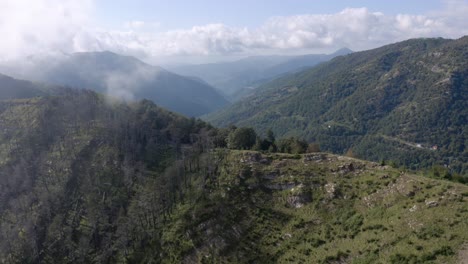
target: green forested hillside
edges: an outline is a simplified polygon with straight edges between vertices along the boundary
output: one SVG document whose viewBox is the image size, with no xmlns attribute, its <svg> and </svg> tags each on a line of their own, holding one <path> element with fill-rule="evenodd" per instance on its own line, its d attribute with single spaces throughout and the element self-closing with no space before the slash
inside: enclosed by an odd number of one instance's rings
<svg viewBox="0 0 468 264">
<path fill-rule="evenodd" d="M 454 263 L 465 260 L 467 238 L 468 186 L 410 173 L 379 164 L 323 153 L 315 153 L 299 155 L 232 150 L 214 147 L 219 139 L 225 140 L 224 132 L 194 119 L 188 119 L 164 110 L 147 101 L 129 104 L 116 102 L 90 91 L 61 89 L 56 95 L 0 101 L 0 262 L 5 263 L 352 263 Z M 228 136 L 228 145 L 232 147 L 233 136 Z"/>
<path fill-rule="evenodd" d="M 468 119 L 468 36 L 457 40 L 437 39 L 415 39 L 389 45 L 372 50 L 360 52 L 337 58 L 312 69 L 278 79 L 263 86 L 255 95 L 207 117 L 213 124 L 223 126 L 234 124 L 241 126 L 251 126 L 263 132 L 271 128 L 278 136 L 298 136 L 320 144 L 321 149 L 338 153 L 349 153 L 358 157 L 375 160 L 392 160 L 398 164 L 413 168 L 429 167 L 436 164 L 449 166 L 452 171 L 468 173 Z"/>
<path fill-rule="evenodd" d="M 4 263 L 108 263 L 126 259 L 138 259 L 141 254 L 151 256 L 161 231 L 159 227 L 170 211 L 177 198 L 183 195 L 181 188 L 189 176 L 180 160 L 190 160 L 193 152 L 200 151 L 202 134 L 210 130 L 206 124 L 168 112 L 147 101 L 128 105 L 109 102 L 102 96 L 90 91 L 63 90 L 60 96 L 52 96 L 0 101 L 0 227 L 0 261 Z"/>
</svg>

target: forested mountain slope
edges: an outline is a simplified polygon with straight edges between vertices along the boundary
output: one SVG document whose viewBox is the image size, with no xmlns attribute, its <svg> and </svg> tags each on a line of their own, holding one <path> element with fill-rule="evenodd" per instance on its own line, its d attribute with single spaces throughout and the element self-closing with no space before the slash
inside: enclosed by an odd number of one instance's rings
<svg viewBox="0 0 468 264">
<path fill-rule="evenodd" d="M 303 137 L 309 141 L 319 143 L 323 150 L 341 153 L 348 151 L 358 157 L 375 160 L 392 160 L 412 168 L 426 167 L 436 164 L 447 165 L 455 171 L 468 173 L 468 119 L 468 36 L 456 40 L 438 39 L 415 39 L 389 45 L 372 50 L 360 52 L 337 58 L 312 69 L 278 79 L 261 87 L 255 95 L 207 117 L 213 124 L 223 126 L 234 124 L 241 126 L 251 126 L 260 131 L 265 131 L 270 128 L 278 135 Z"/>
<path fill-rule="evenodd" d="M 339 263 L 454 263 L 463 258 L 463 246 L 467 241 L 468 186 L 416 175 L 378 164 L 324 153 L 297 155 L 231 150 L 213 147 L 221 132 L 203 122 L 173 114 L 146 100 L 136 103 L 120 103 L 90 91 L 58 88 L 54 95 L 0 101 L 0 241 L 0 263 L 200 263 L 211 262 L 234 263 L 282 263 L 286 262 Z"/>
<path fill-rule="evenodd" d="M 107 262 L 123 258 L 126 253 L 137 257 L 140 251 L 150 250 L 152 241 L 161 233 L 156 227 L 168 213 L 177 196 L 181 195 L 182 180 L 186 174 L 178 158 L 183 152 L 185 160 L 191 159 L 191 151 L 196 149 L 195 143 L 201 141 L 201 135 L 210 129 L 206 124 L 168 112 L 147 101 L 128 105 L 123 103 L 110 103 L 102 96 L 90 91 L 61 90 L 62 95 L 0 101 L 0 216 L 0 261 L 7 263 L 36 263 Z M 152 222 L 147 222 L 148 214 L 152 214 Z"/>
</svg>

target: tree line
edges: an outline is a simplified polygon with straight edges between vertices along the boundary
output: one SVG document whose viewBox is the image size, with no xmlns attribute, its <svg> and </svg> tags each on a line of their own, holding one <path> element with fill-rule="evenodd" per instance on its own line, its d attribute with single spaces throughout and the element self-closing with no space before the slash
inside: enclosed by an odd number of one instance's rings
<svg viewBox="0 0 468 264">
<path fill-rule="evenodd" d="M 273 153 L 280 152 L 280 153 L 301 154 L 311 152 L 320 152 L 320 146 L 316 143 L 308 143 L 306 140 L 294 137 L 288 137 L 277 139 L 271 129 L 268 129 L 265 137 L 261 137 L 252 127 L 237 127 L 232 125 L 227 128 L 223 128 L 217 129 L 212 137 L 214 147 L 219 148 L 223 148 L 243 150 L 250 150 Z"/>
</svg>

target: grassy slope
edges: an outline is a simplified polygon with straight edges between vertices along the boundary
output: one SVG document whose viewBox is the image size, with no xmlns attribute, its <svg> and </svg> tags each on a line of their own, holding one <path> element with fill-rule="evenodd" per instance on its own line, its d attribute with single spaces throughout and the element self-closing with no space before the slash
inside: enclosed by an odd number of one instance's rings
<svg viewBox="0 0 468 264">
<path fill-rule="evenodd" d="M 237 151 L 225 152 L 221 150 L 210 159 L 219 161 L 220 176 L 209 183 L 209 192 L 179 206 L 163 236 L 165 240 L 166 263 L 185 261 L 233 263 L 381 263 L 455 263 L 457 251 L 467 240 L 468 186 L 433 179 L 400 171 L 374 163 L 323 153 L 308 154 L 301 156 L 277 154 L 261 156 L 257 153 Z"/>
</svg>

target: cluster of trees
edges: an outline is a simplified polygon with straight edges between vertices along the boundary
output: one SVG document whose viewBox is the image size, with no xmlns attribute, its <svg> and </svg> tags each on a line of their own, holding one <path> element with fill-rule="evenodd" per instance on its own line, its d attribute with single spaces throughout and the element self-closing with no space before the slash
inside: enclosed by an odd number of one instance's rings
<svg viewBox="0 0 468 264">
<path fill-rule="evenodd" d="M 274 134 L 271 129 L 267 130 L 266 135 L 264 138 L 258 135 L 254 129 L 249 127 L 241 127 L 232 126 L 222 129 L 218 129 L 213 137 L 213 147 L 245 150 L 252 150 L 272 153 L 276 152 L 296 154 L 300 154 L 310 152 L 319 152 L 320 148 L 318 144 L 314 143 L 308 143 L 307 141 L 293 137 L 284 138 L 280 139 L 276 139 Z"/>
</svg>

